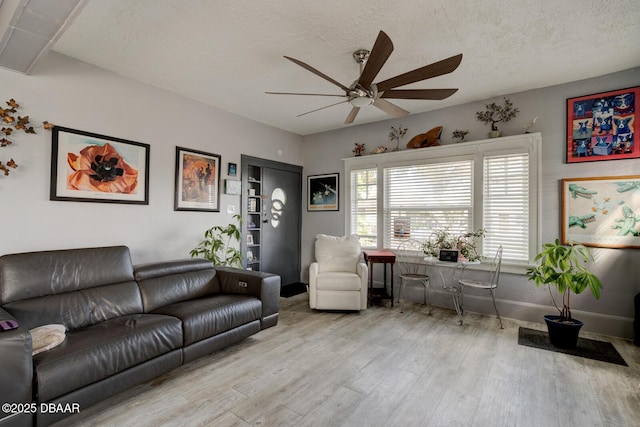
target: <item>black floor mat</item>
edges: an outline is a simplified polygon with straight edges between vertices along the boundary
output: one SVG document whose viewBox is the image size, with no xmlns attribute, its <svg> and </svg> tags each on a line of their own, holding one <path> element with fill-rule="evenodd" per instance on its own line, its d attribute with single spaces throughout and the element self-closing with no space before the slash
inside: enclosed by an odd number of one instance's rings
<svg viewBox="0 0 640 427">
<path fill-rule="evenodd" d="M 576 347 L 572 349 L 565 349 L 557 347 L 551 344 L 547 332 L 520 327 L 517 344 L 541 349 L 558 352 L 596 360 L 625 366 L 629 366 L 611 343 L 583 338 L 578 338 L 578 343 Z"/>
<path fill-rule="evenodd" d="M 287 298 L 303 293 L 307 292 L 307 284 L 299 282 L 298 283 L 294 283 L 286 285 L 281 287 L 280 296 L 286 298 Z"/>
</svg>

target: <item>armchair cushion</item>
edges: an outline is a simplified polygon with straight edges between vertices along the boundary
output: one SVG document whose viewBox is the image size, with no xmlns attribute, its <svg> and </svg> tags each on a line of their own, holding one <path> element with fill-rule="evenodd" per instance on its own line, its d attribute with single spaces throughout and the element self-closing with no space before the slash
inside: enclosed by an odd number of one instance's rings
<svg viewBox="0 0 640 427">
<path fill-rule="evenodd" d="M 345 272 L 356 273 L 356 267 L 360 259 L 361 253 L 361 247 L 359 241 L 359 236 L 355 235 L 345 236 L 340 237 L 321 234 L 316 235 L 315 254 L 318 265 L 319 273 L 328 272 Z"/>
<path fill-rule="evenodd" d="M 362 287 L 362 282 L 361 277 L 354 273 L 334 272 L 326 272 L 319 275 L 316 280 L 316 286 L 317 290 L 326 290 L 349 291 L 360 291 Z"/>
</svg>

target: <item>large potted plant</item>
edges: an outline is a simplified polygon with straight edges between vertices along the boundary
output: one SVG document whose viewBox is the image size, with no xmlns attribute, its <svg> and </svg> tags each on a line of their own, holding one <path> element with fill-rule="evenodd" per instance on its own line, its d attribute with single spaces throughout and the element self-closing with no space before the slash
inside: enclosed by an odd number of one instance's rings
<svg viewBox="0 0 640 427">
<path fill-rule="evenodd" d="M 554 243 L 548 243 L 544 245 L 542 251 L 534 258 L 538 265 L 527 270 L 527 274 L 530 280 L 535 282 L 536 286 L 548 286 L 553 303 L 560 315 L 548 315 L 544 316 L 547 326 L 551 343 L 557 347 L 566 348 L 572 348 L 577 345 L 578 335 L 583 322 L 572 318 L 570 303 L 571 293 L 580 294 L 588 288 L 596 299 L 599 299 L 602 286 L 600 279 L 587 268 L 586 263 L 594 261 L 589 248 L 574 242 L 563 246 L 557 238 Z M 551 288 L 555 288 L 562 297 L 562 306 L 557 305 Z"/>
<path fill-rule="evenodd" d="M 239 243 L 241 235 L 239 226 L 242 222 L 242 217 L 236 214 L 232 217 L 238 222 L 238 225 L 231 223 L 226 226 L 214 226 L 204 232 L 205 239 L 195 248 L 190 251 L 191 257 L 202 257 L 211 261 L 216 266 L 233 266 L 241 268 L 242 258 L 240 251 L 237 247 L 231 245 L 232 239 Z"/>
</svg>

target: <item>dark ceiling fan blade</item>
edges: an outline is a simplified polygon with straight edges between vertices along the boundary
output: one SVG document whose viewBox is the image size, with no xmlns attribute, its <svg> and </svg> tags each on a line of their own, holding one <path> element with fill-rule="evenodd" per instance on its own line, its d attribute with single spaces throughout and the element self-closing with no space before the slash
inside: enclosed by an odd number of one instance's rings
<svg viewBox="0 0 640 427">
<path fill-rule="evenodd" d="M 400 118 L 405 116 L 409 114 L 409 112 L 394 104 L 390 102 L 380 98 L 379 98 L 374 101 L 373 105 L 391 116 L 395 118 Z"/>
<path fill-rule="evenodd" d="M 287 56 L 283 56 L 287 59 L 319 76 L 339 87 L 347 92 L 350 90 L 349 88 L 340 83 L 321 72 L 309 65 L 305 63 L 294 58 L 292 58 Z"/>
<path fill-rule="evenodd" d="M 406 99 L 429 100 L 442 100 L 449 97 L 458 91 L 458 89 L 413 89 L 401 90 L 395 89 L 397 90 L 388 90 L 382 93 L 381 98 L 394 99 Z"/>
<path fill-rule="evenodd" d="M 312 113 L 323 109 L 327 108 L 343 103 L 350 101 L 348 99 L 343 101 L 326 106 L 316 109 L 300 114 L 295 117 L 300 117 L 304 115 Z"/>
<path fill-rule="evenodd" d="M 341 97 L 347 97 L 346 93 L 342 95 L 331 94 L 327 94 L 307 93 L 300 93 L 280 92 L 265 92 L 266 94 L 287 95 L 295 95 L 316 96 L 320 96 Z"/>
<path fill-rule="evenodd" d="M 347 117 L 344 122 L 344 124 L 349 124 L 353 122 L 358 113 L 360 109 L 360 107 L 353 107 L 351 111 Z"/>
<path fill-rule="evenodd" d="M 393 51 L 394 47 L 392 41 L 385 32 L 380 31 L 369 56 L 358 82 L 363 88 L 368 89 L 375 78 Z"/>
<path fill-rule="evenodd" d="M 463 55 L 460 54 L 420 68 L 419 68 L 383 81 L 377 84 L 378 91 L 381 92 L 398 87 L 435 77 L 453 72 L 460 65 Z"/>
</svg>

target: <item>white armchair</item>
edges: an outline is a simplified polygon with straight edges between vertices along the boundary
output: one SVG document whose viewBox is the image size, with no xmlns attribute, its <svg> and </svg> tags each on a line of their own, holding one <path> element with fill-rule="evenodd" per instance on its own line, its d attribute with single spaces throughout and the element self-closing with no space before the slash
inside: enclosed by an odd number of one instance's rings
<svg viewBox="0 0 640 427">
<path fill-rule="evenodd" d="M 316 238 L 315 251 L 316 262 L 311 263 L 309 270 L 309 304 L 311 309 L 332 310 L 364 310 L 367 306 L 367 290 L 368 268 L 365 263 L 360 262 L 361 250 L 359 236 L 355 235 L 341 237 L 318 234 Z"/>
</svg>

